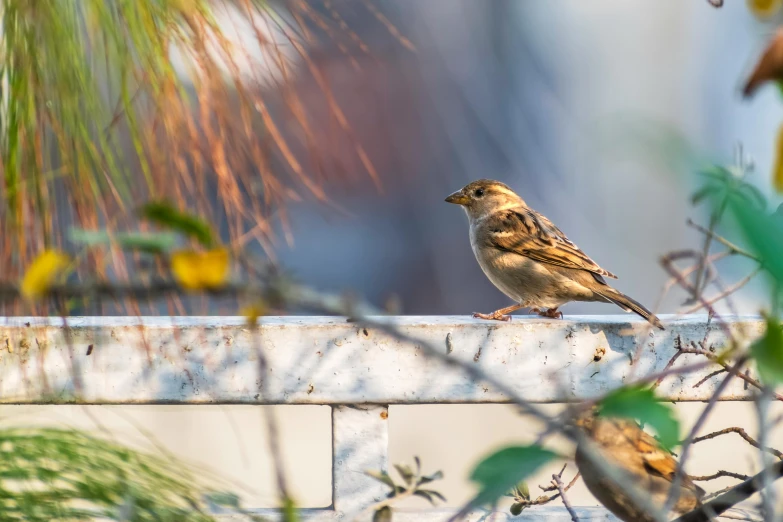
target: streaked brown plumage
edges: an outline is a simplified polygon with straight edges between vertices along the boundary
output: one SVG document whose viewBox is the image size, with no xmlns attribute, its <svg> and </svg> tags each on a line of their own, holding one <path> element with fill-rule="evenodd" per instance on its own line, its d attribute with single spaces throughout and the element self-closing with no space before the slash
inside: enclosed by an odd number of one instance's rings
<svg viewBox="0 0 783 522">
<path fill-rule="evenodd" d="M 752 96 L 759 87 L 768 81 L 775 80 L 779 81 L 783 80 L 783 29 L 779 29 L 773 37 L 749 77 L 743 90 L 743 94 L 746 98 Z"/>
<path fill-rule="evenodd" d="M 679 465 L 675 458 L 659 444 L 657 440 L 642 430 L 634 420 L 597 417 L 586 415 L 577 424 L 583 428 L 588 438 L 592 440 L 609 463 L 615 465 L 626 475 L 628 482 L 638 488 L 656 505 L 663 508 Z M 608 509 L 620 519 L 629 522 L 654 522 L 648 514 L 636 509 L 626 494 L 586 459 L 582 448 L 577 445 L 576 464 L 589 491 Z M 672 510 L 679 515 L 686 513 L 700 506 L 705 492 L 688 477 L 684 475 L 679 490 L 679 497 Z"/>
<path fill-rule="evenodd" d="M 527 206 L 523 199 L 504 184 L 493 180 L 482 179 L 473 182 L 448 197 L 445 201 L 463 206 L 469 218 L 471 245 L 481 268 L 494 285 L 517 303 L 489 314 L 474 313 L 474 317 L 499 320 L 509 320 L 508 313 L 523 307 L 529 307 L 546 317 L 561 317 L 558 307 L 570 301 L 594 301 L 614 303 L 627 311 L 632 311 L 643 317 L 659 328 L 664 329 L 657 317 L 639 303 L 608 285 L 604 277 L 617 278 L 614 274 L 602 268 L 566 237 L 564 233 L 545 217 Z"/>
</svg>

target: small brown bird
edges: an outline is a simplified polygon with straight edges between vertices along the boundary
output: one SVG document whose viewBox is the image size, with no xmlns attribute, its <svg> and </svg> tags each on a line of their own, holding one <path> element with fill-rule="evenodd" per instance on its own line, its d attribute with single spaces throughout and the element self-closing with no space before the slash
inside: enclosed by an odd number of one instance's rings
<svg viewBox="0 0 783 522">
<path fill-rule="evenodd" d="M 616 276 L 600 267 L 574 244 L 548 219 L 527 206 L 525 201 L 504 184 L 493 180 L 484 179 L 473 182 L 447 197 L 445 201 L 462 206 L 468 215 L 471 246 L 478 262 L 485 274 L 496 287 L 517 303 L 489 314 L 473 313 L 474 317 L 493 320 L 510 320 L 509 313 L 526 306 L 543 316 L 553 318 L 563 317 L 557 308 L 570 301 L 601 302 L 613 303 L 628 311 L 633 311 L 660 329 L 664 329 L 658 318 L 642 305 L 608 285 L 604 277 L 616 278 Z"/>
<path fill-rule="evenodd" d="M 642 430 L 634 420 L 598 417 L 586 414 L 576 422 L 597 446 L 601 454 L 627 476 L 629 482 L 647 496 L 653 504 L 663 509 L 679 464 L 671 454 L 664 449 L 657 440 Z M 654 522 L 650 515 L 637 509 L 625 493 L 585 458 L 582 447 L 577 446 L 575 462 L 588 489 L 609 511 L 622 520 L 629 522 Z M 683 476 L 679 490 L 679 497 L 672 510 L 679 516 L 700 506 L 706 491 L 694 484 L 688 476 Z"/>
<path fill-rule="evenodd" d="M 753 95 L 759 86 L 769 81 L 774 80 L 779 81 L 783 80 L 783 29 L 779 29 L 771 40 L 754 69 L 749 77 L 743 90 L 743 95 L 747 98 Z"/>
</svg>

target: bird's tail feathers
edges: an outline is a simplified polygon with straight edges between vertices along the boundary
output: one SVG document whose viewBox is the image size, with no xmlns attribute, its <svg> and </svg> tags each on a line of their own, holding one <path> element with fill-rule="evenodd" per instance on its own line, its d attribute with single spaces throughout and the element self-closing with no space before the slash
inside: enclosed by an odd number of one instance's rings
<svg viewBox="0 0 783 522">
<path fill-rule="evenodd" d="M 602 289 L 597 293 L 609 301 L 629 312 L 633 312 L 639 315 L 658 328 L 664 331 L 664 328 L 657 316 L 651 312 L 638 302 L 613 288 L 608 287 Z"/>
</svg>

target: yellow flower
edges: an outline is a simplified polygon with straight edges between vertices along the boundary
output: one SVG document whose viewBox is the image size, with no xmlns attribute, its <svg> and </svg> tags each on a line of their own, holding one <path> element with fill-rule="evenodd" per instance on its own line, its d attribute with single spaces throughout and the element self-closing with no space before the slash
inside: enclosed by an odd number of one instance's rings
<svg viewBox="0 0 783 522">
<path fill-rule="evenodd" d="M 777 140 L 775 150 L 775 154 L 773 176 L 773 182 L 775 189 L 778 193 L 783 193 L 783 126 L 781 126 L 778 132 Z"/>
<path fill-rule="evenodd" d="M 781 0 L 747 0 L 748 6 L 755 16 L 762 18 L 766 18 L 772 15 L 780 8 Z"/>
<path fill-rule="evenodd" d="M 66 254 L 56 250 L 45 250 L 34 260 L 28 268 L 21 283 L 20 291 L 23 297 L 30 299 L 34 299 L 42 296 L 46 294 L 52 284 L 62 277 L 66 276 L 71 263 L 71 258 Z"/>
<path fill-rule="evenodd" d="M 229 254 L 226 248 L 218 248 L 209 251 L 199 252 L 188 250 L 174 252 L 171 257 L 171 267 L 173 275 L 178 284 L 188 290 L 216 289 L 224 285 L 229 275 Z"/>
</svg>

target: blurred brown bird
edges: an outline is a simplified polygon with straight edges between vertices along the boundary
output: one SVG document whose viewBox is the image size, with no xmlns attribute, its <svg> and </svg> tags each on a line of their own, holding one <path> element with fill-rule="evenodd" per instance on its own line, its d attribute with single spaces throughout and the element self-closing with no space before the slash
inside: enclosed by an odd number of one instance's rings
<svg viewBox="0 0 783 522">
<path fill-rule="evenodd" d="M 744 86 L 743 92 L 743 96 L 747 98 L 753 95 L 758 88 L 765 83 L 773 80 L 778 81 L 783 80 L 783 29 L 779 29 L 771 40 Z"/>
<path fill-rule="evenodd" d="M 663 448 L 657 440 L 642 430 L 634 420 L 598 417 L 588 414 L 581 417 L 576 423 L 598 447 L 601 454 L 628 477 L 628 483 L 647 495 L 653 504 L 663 509 L 679 464 L 671 454 Z M 649 514 L 637 509 L 627 495 L 585 458 L 582 446 L 577 446 L 575 461 L 589 491 L 614 515 L 626 522 L 655 522 Z M 706 491 L 694 484 L 689 477 L 683 476 L 679 490 L 679 497 L 672 510 L 678 516 L 699 507 Z"/>
<path fill-rule="evenodd" d="M 617 279 L 615 275 L 600 267 L 547 218 L 527 206 L 525 201 L 504 184 L 493 180 L 484 179 L 473 182 L 446 198 L 446 202 L 461 205 L 468 216 L 470 241 L 475 256 L 484 273 L 496 287 L 517 303 L 489 314 L 473 313 L 474 317 L 495 320 L 510 320 L 508 313 L 523 307 L 530 307 L 544 317 L 563 317 L 557 308 L 565 303 L 576 301 L 613 303 L 627 311 L 633 311 L 660 329 L 664 329 L 658 318 L 638 302 L 608 285 L 603 276 Z"/>
</svg>

